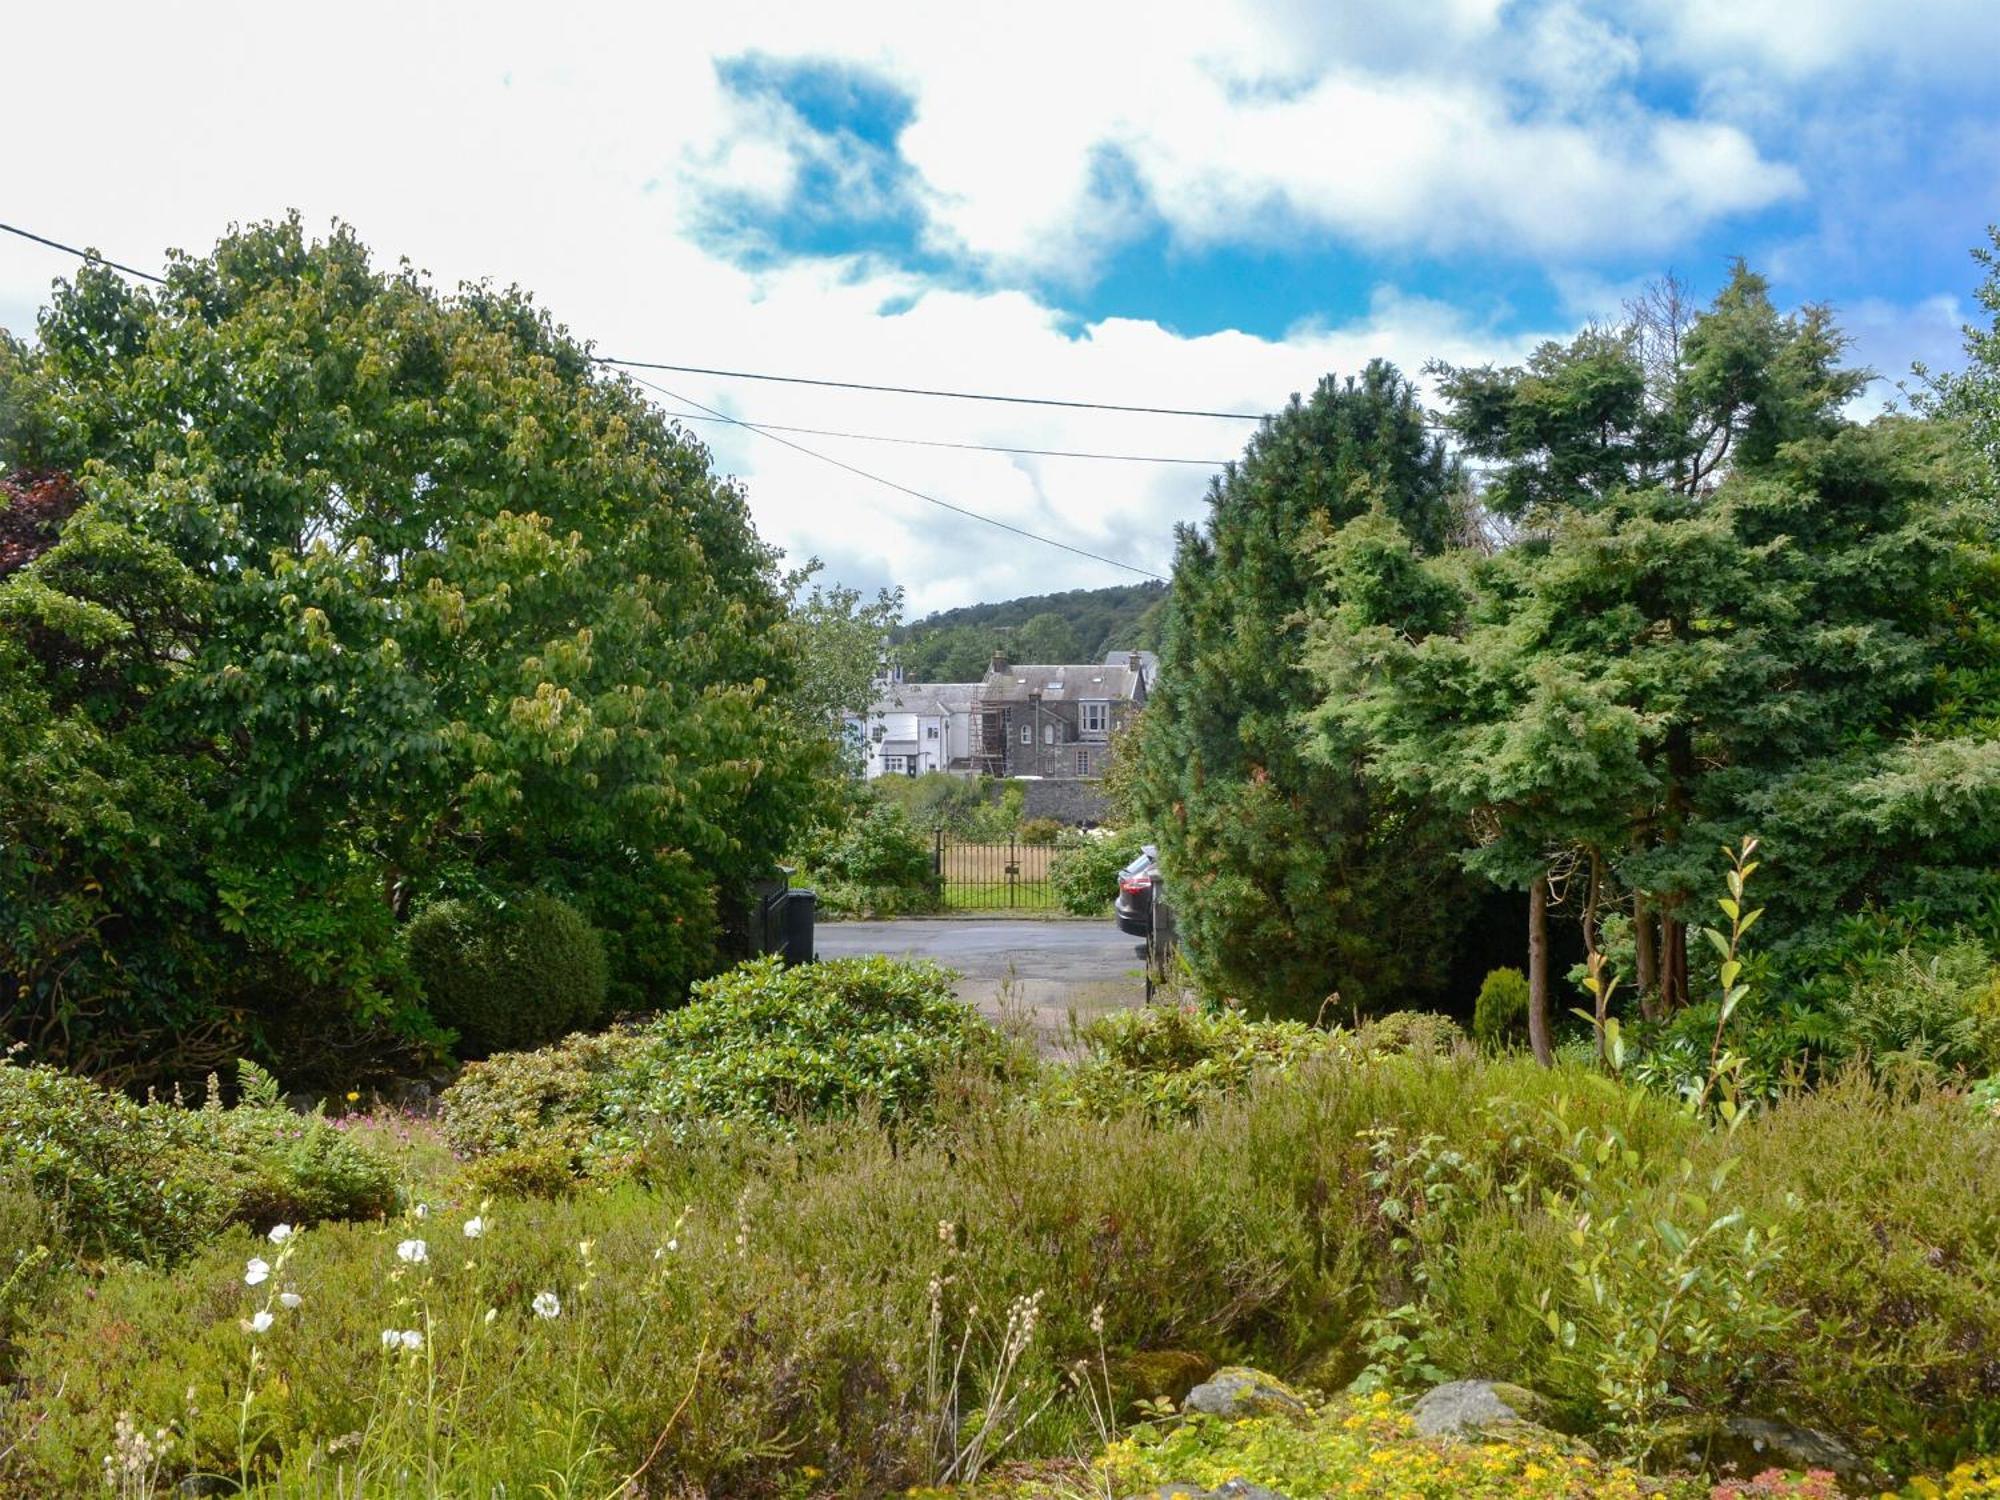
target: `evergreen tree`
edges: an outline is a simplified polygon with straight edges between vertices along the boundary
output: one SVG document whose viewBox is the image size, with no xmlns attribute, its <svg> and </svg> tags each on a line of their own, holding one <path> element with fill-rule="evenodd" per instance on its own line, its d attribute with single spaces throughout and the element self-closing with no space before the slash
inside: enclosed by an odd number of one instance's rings
<svg viewBox="0 0 2000 1500">
<path fill-rule="evenodd" d="M 1319 549 L 1339 606 L 1314 624 L 1310 663 L 1325 694 L 1312 722 L 1336 746 L 1359 734 L 1373 744 L 1373 771 L 1405 792 L 1437 796 L 1470 818 L 1479 835 L 1467 863 L 1493 880 L 1530 890 L 1531 1027 L 1538 1053 L 1548 1056 L 1547 896 L 1570 873 L 1587 923 L 1621 890 L 1631 903 L 1641 1004 L 1656 1016 L 1690 999 L 1687 924 L 1711 881 L 1716 845 L 1756 831 L 1787 876 L 1763 935 L 1800 941 L 1831 914 L 1909 888 L 1913 828 L 1883 778 L 1916 748 L 1898 743 L 1935 711 L 1948 665 L 1989 649 L 1964 623 L 1991 555 L 1964 503 L 1966 467 L 1951 429 L 1899 419 L 1854 428 L 1837 411 L 1862 377 L 1835 365 L 1842 340 L 1822 312 L 1779 318 L 1758 279 L 1740 270 L 1709 312 L 1673 325 L 1669 341 L 1641 317 L 1615 335 L 1595 332 L 1516 371 L 1446 372 L 1453 421 L 1477 452 L 1502 462 L 1492 490 L 1523 530 L 1504 550 L 1432 559 L 1387 516 L 1349 529 Z"/>
<path fill-rule="evenodd" d="M 1339 529 L 1377 509 L 1427 552 L 1442 547 L 1450 529 L 1461 477 L 1427 427 L 1412 388 L 1389 366 L 1375 362 L 1357 379 L 1331 379 L 1269 421 L 1211 490 L 1206 526 L 1181 528 L 1164 626 L 1160 678 L 1139 725 L 1128 794 L 1140 816 L 1156 831 L 1187 951 L 1208 987 L 1263 1009 L 1309 1016 L 1336 990 L 1344 1005 L 1370 1009 L 1407 1003 L 1436 987 L 1460 913 L 1458 877 L 1449 855 L 1456 834 L 1422 803 L 1376 787 L 1360 768 L 1367 748 L 1359 738 L 1323 741 L 1310 758 L 1297 716 L 1313 697 L 1303 671 L 1301 616 L 1330 607 L 1326 580 L 1301 547 L 1308 535 Z"/>
</svg>

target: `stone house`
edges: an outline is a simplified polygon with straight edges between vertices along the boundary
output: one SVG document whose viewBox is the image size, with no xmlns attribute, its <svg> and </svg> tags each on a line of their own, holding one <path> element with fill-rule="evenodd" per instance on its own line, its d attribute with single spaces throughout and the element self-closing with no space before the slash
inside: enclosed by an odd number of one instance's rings
<svg viewBox="0 0 2000 1500">
<path fill-rule="evenodd" d="M 1141 653 L 1131 652 L 1103 664 L 1013 664 L 997 652 L 978 690 L 970 770 L 997 777 L 1097 778 L 1108 764 L 1110 738 L 1145 703 L 1149 673 Z"/>
</svg>

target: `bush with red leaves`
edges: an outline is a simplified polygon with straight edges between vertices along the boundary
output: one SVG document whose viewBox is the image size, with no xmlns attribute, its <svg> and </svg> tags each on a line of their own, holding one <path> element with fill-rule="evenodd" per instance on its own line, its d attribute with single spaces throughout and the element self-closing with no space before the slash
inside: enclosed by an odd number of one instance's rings
<svg viewBox="0 0 2000 1500">
<path fill-rule="evenodd" d="M 55 544 L 64 523 L 82 504 L 83 495 L 68 473 L 58 470 L 18 472 L 0 476 L 0 579 L 27 565 Z"/>
</svg>

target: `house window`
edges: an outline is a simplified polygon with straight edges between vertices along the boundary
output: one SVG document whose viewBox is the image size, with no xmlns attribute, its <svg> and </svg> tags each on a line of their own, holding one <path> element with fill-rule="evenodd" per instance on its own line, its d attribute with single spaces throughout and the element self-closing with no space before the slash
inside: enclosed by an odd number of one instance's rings
<svg viewBox="0 0 2000 1500">
<path fill-rule="evenodd" d="M 1081 749 L 1075 753 L 1075 774 L 1079 776 L 1089 776 L 1091 769 L 1091 759 L 1089 751 Z"/>
<path fill-rule="evenodd" d="M 1109 711 L 1109 703 L 1102 701 L 1085 701 L 1080 704 L 1081 716 L 1081 730 L 1087 734 L 1103 734 L 1108 731 Z"/>
<path fill-rule="evenodd" d="M 885 774 L 905 774 L 907 767 L 907 757 L 899 755 L 887 755 L 882 758 L 882 767 Z"/>
<path fill-rule="evenodd" d="M 1056 726 L 1052 722 L 1043 726 L 1043 741 L 1045 745 L 1054 745 L 1056 741 Z"/>
<path fill-rule="evenodd" d="M 930 740 L 935 740 L 939 738 L 939 730 L 937 725 L 927 725 L 925 731 L 925 737 Z"/>
<path fill-rule="evenodd" d="M 1020 743 L 1024 745 L 1033 745 L 1033 730 L 1031 725 L 1025 723 L 1020 726 Z"/>
</svg>

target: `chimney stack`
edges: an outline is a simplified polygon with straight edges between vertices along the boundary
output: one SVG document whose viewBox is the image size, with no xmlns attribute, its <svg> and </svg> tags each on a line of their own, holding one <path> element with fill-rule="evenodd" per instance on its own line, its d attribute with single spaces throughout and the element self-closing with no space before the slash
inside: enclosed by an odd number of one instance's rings
<svg viewBox="0 0 2000 1500">
<path fill-rule="evenodd" d="M 1142 655 L 1137 649 L 1128 653 L 1128 669 L 1136 673 L 1142 671 Z"/>
<path fill-rule="evenodd" d="M 1007 655 L 1003 650 L 995 649 L 991 657 L 989 669 L 992 673 L 1006 673 L 1009 669 L 1010 665 Z"/>
</svg>

